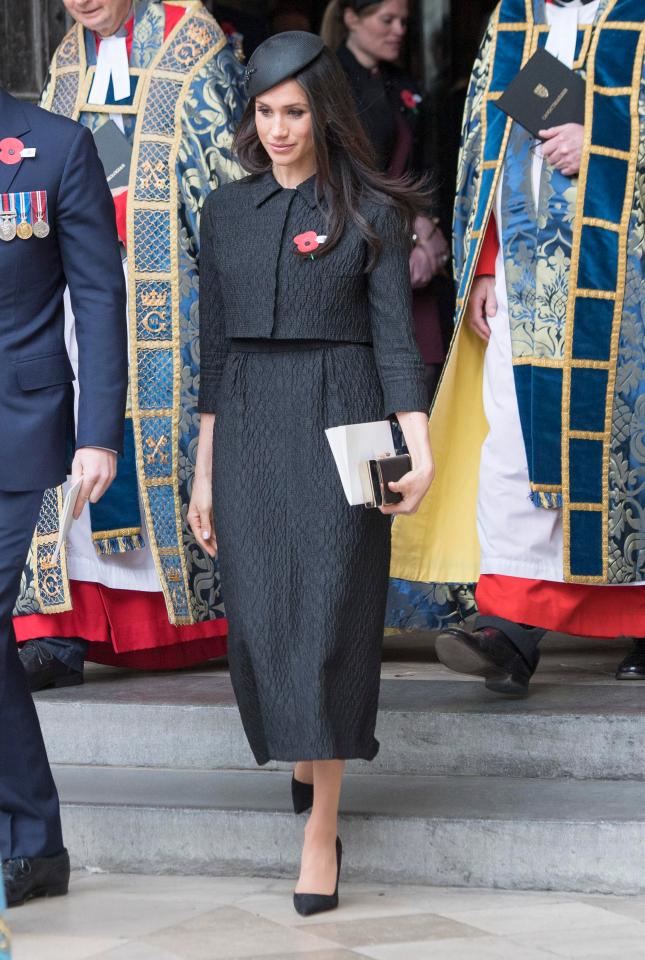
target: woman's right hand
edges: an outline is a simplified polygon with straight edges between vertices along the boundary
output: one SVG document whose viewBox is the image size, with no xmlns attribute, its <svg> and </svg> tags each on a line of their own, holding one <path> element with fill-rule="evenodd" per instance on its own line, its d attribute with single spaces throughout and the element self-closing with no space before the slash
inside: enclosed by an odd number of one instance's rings
<svg viewBox="0 0 645 960">
<path fill-rule="evenodd" d="M 490 338 L 490 329 L 488 318 L 496 316 L 497 310 L 497 303 L 495 291 L 495 278 L 487 275 L 475 278 L 472 287 L 468 303 L 467 312 L 468 323 L 473 331 L 484 341 L 488 342 Z"/>
<path fill-rule="evenodd" d="M 188 521 L 197 542 L 209 556 L 215 558 L 217 551 L 217 543 L 214 531 L 212 503 L 212 489 L 210 478 L 203 476 L 196 472 L 193 483 L 192 494 L 188 511 Z"/>
</svg>

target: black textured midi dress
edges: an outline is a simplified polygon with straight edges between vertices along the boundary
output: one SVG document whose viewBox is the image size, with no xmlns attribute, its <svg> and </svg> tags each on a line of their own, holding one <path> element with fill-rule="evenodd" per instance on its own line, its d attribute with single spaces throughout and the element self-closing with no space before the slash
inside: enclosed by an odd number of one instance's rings
<svg viewBox="0 0 645 960">
<path fill-rule="evenodd" d="M 202 215 L 200 266 L 200 411 L 214 413 L 213 507 L 223 593 L 229 624 L 229 657 L 232 680 L 245 731 L 257 762 L 362 758 L 371 760 L 379 749 L 374 734 L 379 693 L 381 650 L 390 558 L 390 520 L 378 511 L 348 506 L 324 430 L 329 427 L 381 419 L 396 412 L 428 409 L 423 367 L 414 340 L 410 316 L 409 243 L 400 214 L 383 205 L 366 204 L 362 212 L 384 239 L 376 268 L 367 273 L 368 247 L 350 224 L 338 246 L 326 257 L 316 256 L 326 232 L 325 216 L 317 201 L 315 176 L 294 190 L 283 189 L 269 172 L 221 187 L 207 198 Z"/>
</svg>

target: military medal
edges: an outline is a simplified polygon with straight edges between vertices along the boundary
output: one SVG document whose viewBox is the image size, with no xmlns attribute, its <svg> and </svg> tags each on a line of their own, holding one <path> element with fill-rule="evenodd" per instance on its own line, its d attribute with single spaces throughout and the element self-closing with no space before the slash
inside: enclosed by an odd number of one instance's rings
<svg viewBox="0 0 645 960">
<path fill-rule="evenodd" d="M 51 231 L 47 219 L 47 196 L 45 191 L 35 191 L 31 197 L 32 213 L 34 206 L 34 198 L 36 203 L 36 219 L 33 225 L 33 234 L 38 238 L 42 239 L 47 237 Z"/>
<path fill-rule="evenodd" d="M 28 218 L 27 205 L 27 193 L 18 193 L 19 217 L 19 223 L 17 224 L 16 231 L 18 238 L 25 240 L 30 239 L 33 235 L 33 230 Z"/>
<path fill-rule="evenodd" d="M 0 198 L 0 239 L 6 242 L 13 240 L 16 236 L 16 221 L 15 200 L 13 194 L 2 194 Z"/>
</svg>

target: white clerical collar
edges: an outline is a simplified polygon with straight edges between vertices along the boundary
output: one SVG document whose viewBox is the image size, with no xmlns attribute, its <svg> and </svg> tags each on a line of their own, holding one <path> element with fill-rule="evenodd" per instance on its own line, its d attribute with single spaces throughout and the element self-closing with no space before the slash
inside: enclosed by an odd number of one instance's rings
<svg viewBox="0 0 645 960">
<path fill-rule="evenodd" d="M 127 50 L 127 30 L 123 25 L 114 35 L 101 39 L 97 55 L 96 71 L 88 100 L 89 104 L 104 105 L 106 101 L 110 82 L 112 79 L 114 98 L 117 103 L 130 97 L 131 90 L 128 55 Z"/>
</svg>

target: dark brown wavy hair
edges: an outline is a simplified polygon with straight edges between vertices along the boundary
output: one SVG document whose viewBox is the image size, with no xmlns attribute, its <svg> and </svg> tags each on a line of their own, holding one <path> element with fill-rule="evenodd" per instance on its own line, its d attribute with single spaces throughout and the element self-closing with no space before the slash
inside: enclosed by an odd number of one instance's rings
<svg viewBox="0 0 645 960">
<path fill-rule="evenodd" d="M 431 207 L 431 193 L 427 179 L 415 180 L 409 175 L 395 179 L 378 170 L 374 161 L 374 152 L 358 118 L 353 94 L 339 61 L 327 47 L 317 59 L 294 77 L 306 93 L 311 111 L 317 175 L 317 193 L 320 206 L 327 218 L 327 240 L 317 256 L 327 255 L 340 241 L 348 221 L 353 222 L 366 241 L 370 252 L 368 270 L 373 268 L 381 248 L 380 236 L 360 210 L 366 201 L 398 209 L 410 227 L 415 216 Z M 251 174 L 261 174 L 271 169 L 272 163 L 258 136 L 255 120 L 255 97 L 247 105 L 235 135 L 233 147 L 243 167 Z"/>
</svg>

